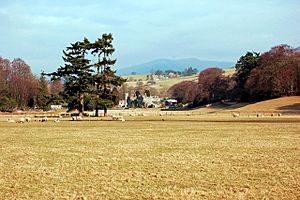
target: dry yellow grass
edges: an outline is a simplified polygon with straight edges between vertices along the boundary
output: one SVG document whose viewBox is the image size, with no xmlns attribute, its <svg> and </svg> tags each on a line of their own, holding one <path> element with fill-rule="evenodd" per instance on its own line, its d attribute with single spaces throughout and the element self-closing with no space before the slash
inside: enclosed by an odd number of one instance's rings
<svg viewBox="0 0 300 200">
<path fill-rule="evenodd" d="M 156 82 L 156 83 L 151 85 L 151 86 L 160 91 L 166 91 L 172 86 L 183 81 L 192 81 L 197 80 L 197 79 L 196 75 L 192 75 L 194 76 L 181 77 L 165 79 L 159 80 L 154 82 Z M 131 78 L 130 77 L 134 78 L 134 80 L 142 80 L 143 84 L 147 84 L 146 77 L 146 75 L 130 75 L 132 76 L 127 76 L 127 78 Z M 132 86 L 135 87 L 138 81 L 127 81 L 126 83 L 128 86 Z M 157 78 L 157 76 L 154 77 Z"/>
<path fill-rule="evenodd" d="M 232 76 L 235 72 L 236 71 L 235 68 L 227 68 L 222 70 L 224 70 L 224 75 L 227 76 Z"/>
<path fill-rule="evenodd" d="M 260 102 L 253 104 L 248 105 L 244 107 L 237 109 L 237 111 L 244 112 L 272 112 L 276 111 L 277 112 L 299 112 L 300 114 L 300 96 L 294 96 L 290 97 L 285 97 L 269 100 Z"/>
<path fill-rule="evenodd" d="M 240 118 L 240 119 L 201 116 L 197 115 L 187 116 L 182 115 L 154 116 L 144 117 L 127 117 L 127 122 L 105 121 L 90 121 L 78 122 L 64 121 L 60 123 L 49 122 L 43 123 L 34 122 L 22 124 L 13 124 L 0 122 L 0 199 L 300 199 L 300 117 L 284 117 L 273 119 L 269 118 L 264 120 Z"/>
<path fill-rule="evenodd" d="M 286 115 L 296 115 L 300 114 L 300 96 L 293 96 L 289 97 L 285 97 L 274 99 L 263 101 L 256 103 L 240 103 L 229 106 L 224 104 L 218 103 L 212 104 L 214 105 L 210 107 L 206 107 L 194 110 L 191 112 L 196 114 L 203 113 L 201 114 L 213 113 L 219 116 L 222 115 L 228 116 L 228 113 L 241 113 L 242 116 L 247 116 L 251 115 L 254 116 L 259 113 L 268 115 L 269 117 L 271 113 L 280 113 Z"/>
<path fill-rule="evenodd" d="M 164 90 L 168 91 L 167 90 L 174 85 L 184 81 L 195 81 L 197 80 L 197 76 L 195 75 L 193 76 L 182 77 L 176 78 L 169 78 L 171 79 L 157 81 L 156 84 L 153 85 L 153 87 L 159 90 L 159 91 Z"/>
</svg>

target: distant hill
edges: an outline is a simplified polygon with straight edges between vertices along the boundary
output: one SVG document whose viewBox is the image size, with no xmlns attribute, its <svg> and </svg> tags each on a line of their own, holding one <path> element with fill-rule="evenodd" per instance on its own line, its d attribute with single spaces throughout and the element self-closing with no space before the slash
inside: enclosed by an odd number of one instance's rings
<svg viewBox="0 0 300 200">
<path fill-rule="evenodd" d="M 225 68 L 233 67 L 235 64 L 234 62 L 212 61 L 200 60 L 196 58 L 186 58 L 184 59 L 159 59 L 155 60 L 145 63 L 133 66 L 122 68 L 117 68 L 117 74 L 120 75 L 130 75 L 133 71 L 137 74 L 148 74 L 157 70 L 164 70 L 162 71 L 169 70 L 182 71 L 186 68 L 188 67 L 192 67 L 197 69 L 201 71 L 206 68 L 210 67 L 214 67 Z"/>
<path fill-rule="evenodd" d="M 297 50 L 295 51 L 300 52 L 300 46 L 294 49 Z"/>
</svg>

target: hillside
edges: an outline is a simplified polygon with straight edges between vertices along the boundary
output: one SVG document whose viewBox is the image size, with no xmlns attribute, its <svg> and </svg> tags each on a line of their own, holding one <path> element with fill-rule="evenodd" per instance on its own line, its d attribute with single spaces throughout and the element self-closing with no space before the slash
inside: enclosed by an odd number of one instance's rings
<svg viewBox="0 0 300 200">
<path fill-rule="evenodd" d="M 166 79 L 156 80 L 155 83 L 150 85 L 152 87 L 158 90 L 159 91 L 166 91 L 172 86 L 183 81 L 192 81 L 197 80 L 197 76 L 195 75 L 191 76 L 189 76 L 172 78 Z M 132 86 L 135 87 L 139 81 L 146 85 L 147 83 L 146 79 L 146 75 L 131 75 L 127 76 L 122 76 L 127 79 L 126 85 L 127 84 L 128 86 Z M 154 78 L 156 78 L 159 76 L 155 76 L 154 74 Z"/>
<path fill-rule="evenodd" d="M 128 75 L 134 72 L 137 74 L 148 74 L 159 69 L 160 70 L 169 70 L 182 71 L 186 68 L 188 67 L 192 67 L 197 69 L 201 71 L 206 68 L 211 67 L 228 68 L 234 66 L 235 62 L 215 61 L 200 60 L 196 58 L 186 58 L 184 59 L 159 59 L 155 60 L 145 63 L 133 66 L 122 68 L 117 68 L 117 74 L 122 75 Z"/>
<path fill-rule="evenodd" d="M 300 113 L 300 96 L 293 96 L 291 97 L 285 97 L 274 99 L 259 102 L 252 104 L 236 109 L 235 110 L 235 111 L 244 112 L 276 112 L 295 113 Z"/>
<path fill-rule="evenodd" d="M 290 97 L 284 97 L 268 100 L 255 103 L 240 103 L 229 106 L 219 103 L 213 104 L 213 106 L 206 108 L 202 108 L 195 110 L 195 112 L 210 113 L 227 113 L 229 112 L 253 114 L 262 113 L 283 113 L 296 114 L 300 114 L 300 96 L 294 96 Z"/>
<path fill-rule="evenodd" d="M 151 86 L 159 91 L 166 91 L 172 86 L 183 81 L 196 81 L 197 79 L 197 75 L 193 75 L 191 76 L 186 76 L 173 78 L 163 79 L 156 80 L 154 84 L 151 84 Z M 135 87 L 136 86 L 138 82 L 142 82 L 143 84 L 147 85 L 147 75 L 145 74 L 141 75 L 132 75 L 122 76 L 122 77 L 127 79 L 126 85 L 127 84 L 128 86 L 132 86 Z M 230 76 L 235 72 L 235 68 L 226 68 L 228 69 L 224 69 L 224 75 L 226 76 Z M 157 75 L 153 75 L 154 79 L 160 78 Z"/>
</svg>

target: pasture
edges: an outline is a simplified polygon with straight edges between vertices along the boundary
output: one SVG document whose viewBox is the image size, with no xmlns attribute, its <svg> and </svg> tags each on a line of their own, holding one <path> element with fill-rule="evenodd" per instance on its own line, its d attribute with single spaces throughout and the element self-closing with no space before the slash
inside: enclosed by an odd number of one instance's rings
<svg viewBox="0 0 300 200">
<path fill-rule="evenodd" d="M 257 118 L 210 115 L 173 115 L 155 116 L 126 116 L 126 122 L 101 120 L 71 121 L 64 119 L 59 123 L 54 123 L 51 119 L 48 123 L 32 122 L 23 124 L 0 122 L 0 199 L 300 199 L 300 116 L 290 116 Z"/>
</svg>

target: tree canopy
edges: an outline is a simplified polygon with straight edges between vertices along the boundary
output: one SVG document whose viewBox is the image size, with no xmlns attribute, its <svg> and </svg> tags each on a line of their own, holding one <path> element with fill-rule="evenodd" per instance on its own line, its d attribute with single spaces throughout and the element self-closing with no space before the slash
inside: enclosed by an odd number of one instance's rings
<svg viewBox="0 0 300 200">
<path fill-rule="evenodd" d="M 171 96 L 179 101 L 193 103 L 195 106 L 224 100 L 235 101 L 255 101 L 268 99 L 277 97 L 295 95 L 300 95 L 300 53 L 288 45 L 280 45 L 274 47 L 269 51 L 262 54 L 254 52 L 248 52 L 244 55 L 240 57 L 235 66 L 236 71 L 233 76 L 225 76 L 222 69 L 214 68 L 208 68 L 199 73 L 198 78 L 197 87 L 193 81 L 187 81 L 177 84 L 170 88 L 169 92 Z"/>
<path fill-rule="evenodd" d="M 84 100 L 87 95 L 91 96 L 96 109 L 96 116 L 98 116 L 98 111 L 99 107 L 103 108 L 106 115 L 107 111 L 107 107 L 115 103 L 116 93 L 114 89 L 115 88 L 122 85 L 126 80 L 114 74 L 116 72 L 112 70 L 112 66 L 116 63 L 116 59 L 111 59 L 111 56 L 115 50 L 112 44 L 113 39 L 112 34 L 103 34 L 101 38 L 99 38 L 94 42 L 90 42 L 87 38 L 72 44 L 63 51 L 63 60 L 65 61 L 65 65 L 58 68 L 57 71 L 49 74 L 53 79 L 60 78 L 64 79 L 64 94 L 70 99 L 69 106 L 70 108 L 77 107 L 80 113 L 84 113 Z M 93 54 L 96 60 L 87 59 L 88 55 L 90 58 Z"/>
</svg>

